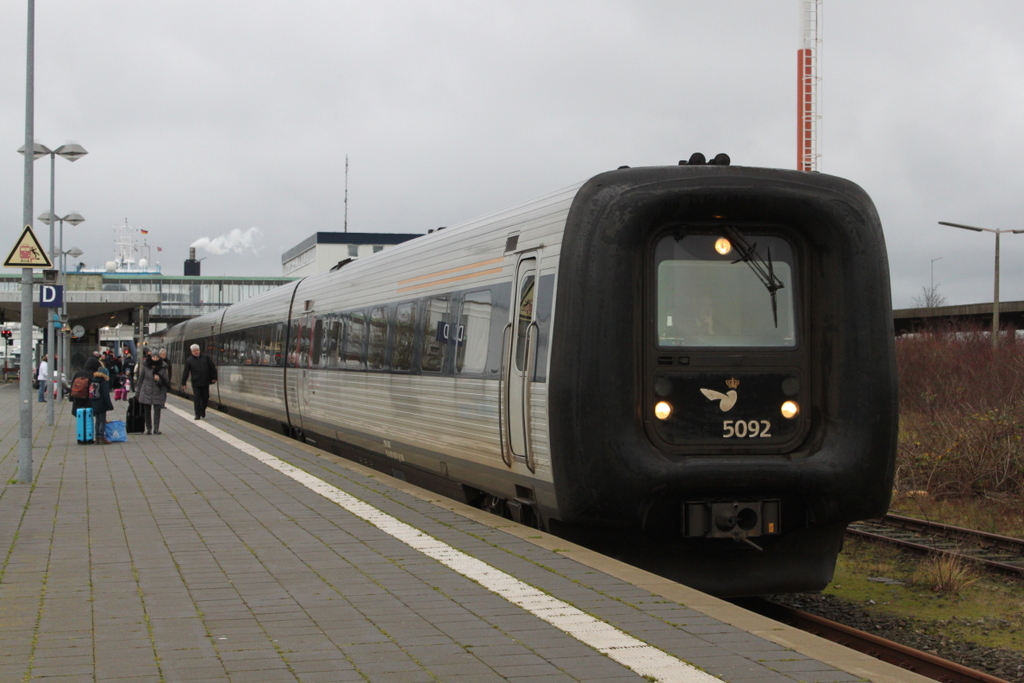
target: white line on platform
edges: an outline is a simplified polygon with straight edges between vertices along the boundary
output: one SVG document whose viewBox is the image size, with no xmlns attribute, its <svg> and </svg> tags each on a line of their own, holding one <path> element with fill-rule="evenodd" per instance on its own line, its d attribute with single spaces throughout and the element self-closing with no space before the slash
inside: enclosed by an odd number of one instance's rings
<svg viewBox="0 0 1024 683">
<path fill-rule="evenodd" d="M 718 679 L 580 610 L 413 527 L 310 474 L 262 450 L 203 421 L 196 421 L 195 425 L 248 455 L 284 474 L 404 543 L 479 584 L 639 674 L 666 683 L 721 683 Z M 191 415 L 171 405 L 167 405 L 168 410 L 192 422 Z"/>
</svg>

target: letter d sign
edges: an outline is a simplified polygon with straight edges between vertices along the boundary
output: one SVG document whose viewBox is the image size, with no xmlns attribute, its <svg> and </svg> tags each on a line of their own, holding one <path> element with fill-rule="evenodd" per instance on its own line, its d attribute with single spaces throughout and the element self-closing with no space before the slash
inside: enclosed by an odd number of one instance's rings
<svg viewBox="0 0 1024 683">
<path fill-rule="evenodd" d="M 58 285 L 41 285 L 40 290 L 40 308 L 58 308 L 62 306 L 63 302 L 63 287 Z"/>
</svg>

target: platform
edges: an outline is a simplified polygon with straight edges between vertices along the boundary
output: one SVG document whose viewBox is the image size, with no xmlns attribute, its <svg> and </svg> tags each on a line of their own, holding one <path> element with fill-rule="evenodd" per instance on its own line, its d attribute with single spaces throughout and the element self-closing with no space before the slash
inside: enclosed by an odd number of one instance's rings
<svg viewBox="0 0 1024 683">
<path fill-rule="evenodd" d="M 45 411 L 33 393 L 35 483 L 0 487 L 0 681 L 242 682 L 411 681 L 595 681 L 766 682 L 924 681 L 928 680 L 553 537 L 473 509 L 211 410 L 209 420 L 193 421 L 190 404 L 172 397 L 158 436 L 130 435 L 127 444 L 78 446 L 69 404 L 60 404 L 56 426 L 45 426 Z M 0 385 L 0 461 L 6 482 L 18 472 L 18 387 Z M 123 419 L 125 403 L 120 401 L 113 417 Z"/>
</svg>

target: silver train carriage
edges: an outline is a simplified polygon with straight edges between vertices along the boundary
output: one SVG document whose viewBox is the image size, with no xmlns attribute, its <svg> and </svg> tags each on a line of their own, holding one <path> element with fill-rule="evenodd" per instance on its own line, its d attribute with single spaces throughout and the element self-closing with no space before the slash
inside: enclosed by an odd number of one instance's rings
<svg viewBox="0 0 1024 683">
<path fill-rule="evenodd" d="M 191 343 L 199 343 L 220 367 L 210 403 L 264 423 L 414 484 L 557 533 L 616 546 L 644 547 L 653 569 L 672 568 L 677 579 L 722 596 L 819 589 L 830 581 L 847 523 L 886 512 L 892 485 L 897 424 L 894 349 L 887 260 L 880 222 L 869 197 L 853 183 L 823 174 L 731 166 L 725 161 L 702 163 L 696 157 L 675 167 L 620 168 L 573 187 L 456 227 L 441 230 L 171 328 L 162 335 L 179 369 Z"/>
</svg>

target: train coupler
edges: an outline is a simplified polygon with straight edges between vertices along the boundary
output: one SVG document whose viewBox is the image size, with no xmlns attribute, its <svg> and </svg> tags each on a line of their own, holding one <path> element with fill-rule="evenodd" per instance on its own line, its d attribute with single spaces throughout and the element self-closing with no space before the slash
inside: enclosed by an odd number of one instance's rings
<svg viewBox="0 0 1024 683">
<path fill-rule="evenodd" d="M 683 536 L 689 538 L 728 538 L 751 545 L 761 551 L 759 546 L 748 539 L 752 537 L 777 535 L 781 532 L 780 517 L 780 500 L 764 500 L 759 501 L 708 502 L 700 501 L 687 502 L 683 504 L 682 526 L 681 531 Z"/>
</svg>

